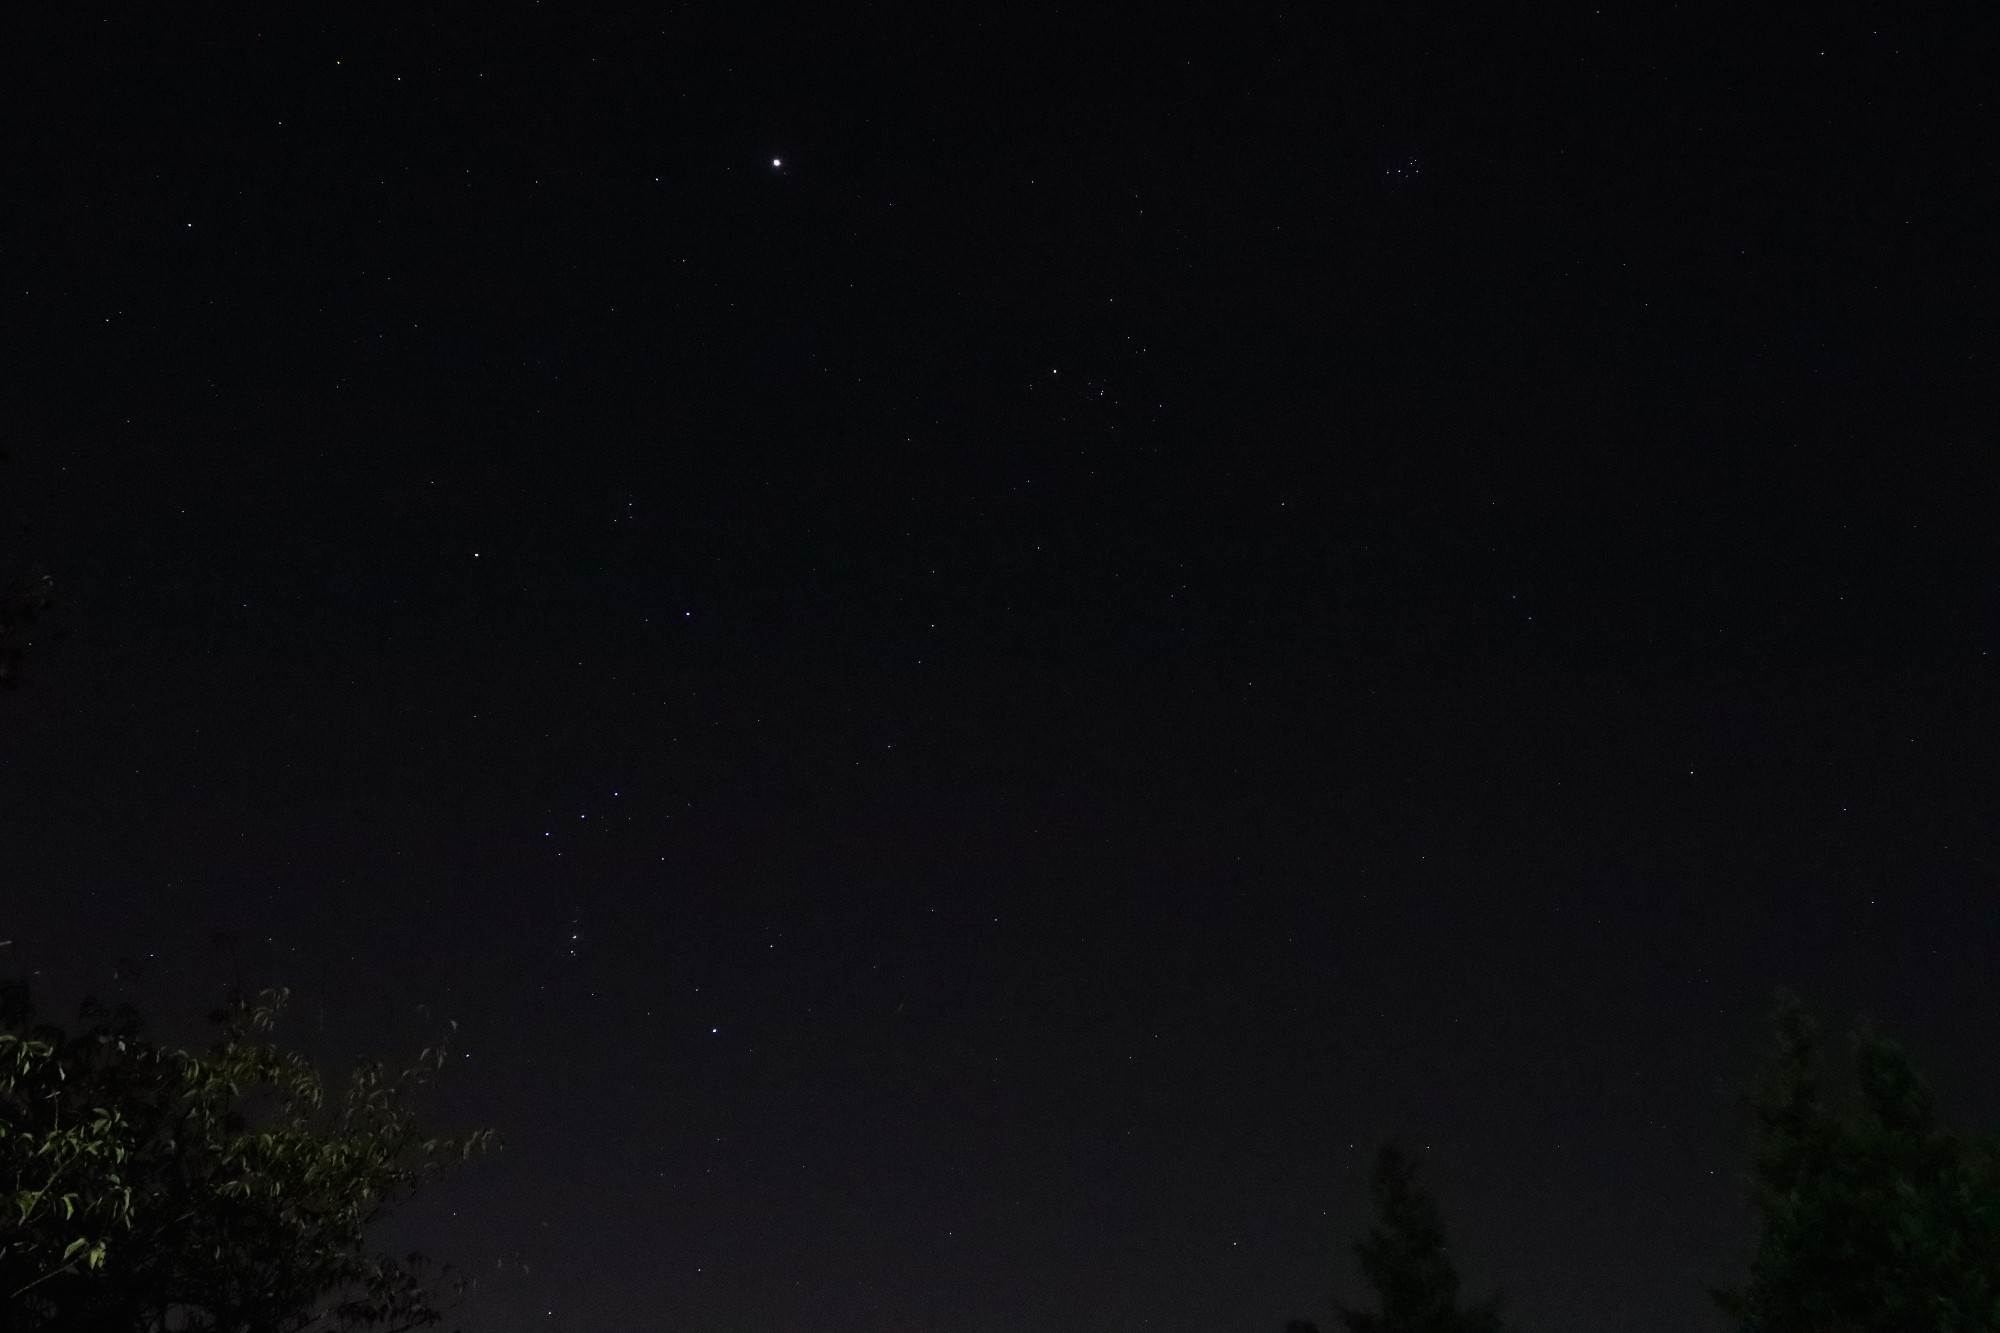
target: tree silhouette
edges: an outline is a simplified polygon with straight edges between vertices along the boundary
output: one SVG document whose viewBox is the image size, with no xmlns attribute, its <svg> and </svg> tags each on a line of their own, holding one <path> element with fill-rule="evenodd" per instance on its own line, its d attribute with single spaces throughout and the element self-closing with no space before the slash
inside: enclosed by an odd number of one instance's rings
<svg viewBox="0 0 2000 1333">
<path fill-rule="evenodd" d="M 1990 1135 L 1964 1136 L 1941 1125 L 1932 1095 L 1901 1048 L 1864 1026 L 1851 1041 L 1851 1105 L 1833 1099 L 1825 1086 L 1816 1023 L 1798 997 L 1781 993 L 1773 1020 L 1775 1049 L 1749 1103 L 1757 1126 L 1750 1192 L 1760 1231 L 1747 1283 L 1716 1295 L 1721 1307 L 1751 1333 L 1824 1333 L 1848 1330 L 2000 1330 L 2000 1153 Z"/>
<path fill-rule="evenodd" d="M 1348 1333 L 1504 1333 L 1499 1296 L 1470 1307 L 1459 1305 L 1459 1278 L 1449 1252 L 1435 1198 L 1421 1183 L 1416 1162 L 1393 1141 L 1378 1151 L 1374 1171 L 1373 1191 L 1378 1217 L 1375 1225 L 1355 1249 L 1364 1276 L 1377 1295 L 1379 1311 L 1338 1308 L 1337 1317 Z"/>
<path fill-rule="evenodd" d="M 302 1329 L 411 1330 L 442 1320 L 442 1294 L 421 1257 L 396 1258 L 368 1251 L 367 1230 L 412 1193 L 493 1140 L 485 1131 L 453 1140 L 422 1132 L 407 1097 L 443 1065 L 441 1047 L 404 1070 L 364 1062 L 334 1093 L 307 1060 L 268 1041 L 284 994 L 234 1001 L 217 1016 L 221 1039 L 204 1055 L 164 1049 L 146 1037 L 134 1012 L 85 1003 L 86 1028 L 73 1035 L 37 1021 L 25 985 L 0 985 L 0 1333 L 297 1333 Z"/>
</svg>

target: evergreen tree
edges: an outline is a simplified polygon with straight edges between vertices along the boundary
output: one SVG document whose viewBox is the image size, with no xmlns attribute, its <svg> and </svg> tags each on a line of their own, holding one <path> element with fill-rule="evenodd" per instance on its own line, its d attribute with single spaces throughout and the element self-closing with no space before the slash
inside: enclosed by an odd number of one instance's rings
<svg viewBox="0 0 2000 1333">
<path fill-rule="evenodd" d="M 1503 1333 L 1506 1327 L 1499 1313 L 1499 1296 L 1469 1307 L 1459 1305 L 1460 1281 L 1450 1255 L 1435 1198 L 1419 1180 L 1417 1163 L 1394 1142 L 1382 1147 L 1375 1162 L 1373 1192 L 1379 1220 L 1355 1249 L 1364 1276 L 1377 1295 L 1379 1311 L 1362 1311 L 1340 1307 L 1337 1316 L 1348 1333 Z"/>
<path fill-rule="evenodd" d="M 2000 1330 L 2000 1154 L 1990 1136 L 1964 1136 L 1941 1125 L 1933 1097 L 1902 1049 L 1870 1029 L 1857 1030 L 1851 1045 L 1852 1104 L 1837 1102 L 1825 1088 L 1816 1023 L 1796 997 L 1782 994 L 1774 1020 L 1776 1049 L 1750 1101 L 1757 1132 L 1750 1193 L 1760 1232 L 1747 1283 L 1716 1298 L 1748 1333 L 1850 1333 Z"/>
</svg>

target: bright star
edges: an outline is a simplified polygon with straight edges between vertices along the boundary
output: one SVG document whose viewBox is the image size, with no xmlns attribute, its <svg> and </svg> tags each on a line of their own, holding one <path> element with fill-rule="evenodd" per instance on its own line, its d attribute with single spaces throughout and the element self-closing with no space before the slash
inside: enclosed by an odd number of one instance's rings
<svg viewBox="0 0 2000 1333">
<path fill-rule="evenodd" d="M 773 168 L 781 166 L 781 160 L 775 157 L 772 161 Z"/>
</svg>

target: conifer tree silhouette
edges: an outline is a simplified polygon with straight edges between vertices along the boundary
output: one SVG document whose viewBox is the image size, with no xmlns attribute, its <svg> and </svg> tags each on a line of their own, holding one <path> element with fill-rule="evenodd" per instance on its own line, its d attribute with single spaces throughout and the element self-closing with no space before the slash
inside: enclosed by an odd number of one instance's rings
<svg viewBox="0 0 2000 1333">
<path fill-rule="evenodd" d="M 1392 1141 L 1379 1151 L 1375 1164 L 1373 1192 L 1379 1219 L 1355 1250 L 1365 1278 L 1375 1291 L 1380 1308 L 1371 1312 L 1339 1307 L 1336 1315 L 1347 1333 L 1506 1333 L 1498 1295 L 1472 1307 L 1459 1304 L 1460 1280 L 1450 1254 L 1435 1198 L 1420 1181 L 1417 1164 L 1400 1145 Z"/>
</svg>

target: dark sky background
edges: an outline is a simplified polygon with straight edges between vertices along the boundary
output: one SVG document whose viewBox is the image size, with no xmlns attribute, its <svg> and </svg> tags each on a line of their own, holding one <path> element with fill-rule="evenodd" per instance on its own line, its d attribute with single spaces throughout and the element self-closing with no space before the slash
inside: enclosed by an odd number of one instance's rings
<svg viewBox="0 0 2000 1333">
<path fill-rule="evenodd" d="M 1974 7 L 1845 5 L 1233 5 L 597 6 L 510 1 L 469 5 L 44 7 L 6 19 L 0 317 L 0 561 L 54 574 L 61 627 L 0 706 L 0 933 L 52 1002 L 130 991 L 177 1036 L 235 980 L 299 991 L 297 1038 L 321 1054 L 412 1049 L 451 1017 L 464 1052 L 437 1117 L 500 1127 L 509 1147 L 407 1212 L 397 1235 L 488 1275 L 466 1315 L 481 1330 L 839 1333 L 1267 1333 L 1364 1295 L 1346 1249 L 1366 1225 L 1365 1158 L 1391 1132 L 1420 1147 L 1475 1290 L 1499 1283 L 1531 1331 L 1719 1329 L 1704 1289 L 1736 1278 L 1747 1250 L 1741 1088 L 1774 985 L 1796 985 L 1838 1022 L 1866 1009 L 1907 1040 L 1962 1114 L 1999 1109 L 1994 634 L 1995 41 Z"/>
</svg>

